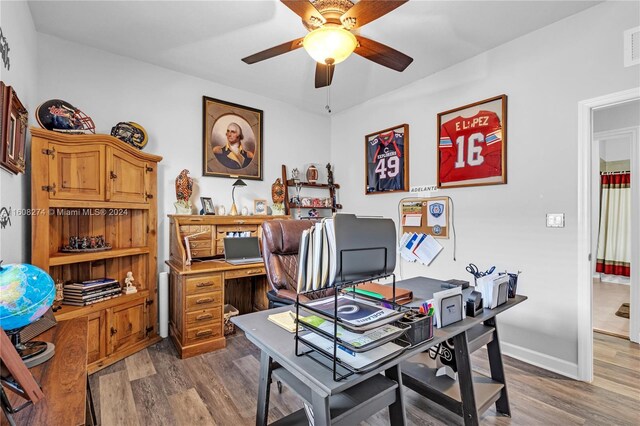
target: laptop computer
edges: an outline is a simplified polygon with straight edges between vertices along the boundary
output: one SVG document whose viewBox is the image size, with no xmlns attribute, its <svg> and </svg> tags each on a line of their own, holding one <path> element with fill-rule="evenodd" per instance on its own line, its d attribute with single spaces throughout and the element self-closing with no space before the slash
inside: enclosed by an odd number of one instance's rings
<svg viewBox="0 0 640 426">
<path fill-rule="evenodd" d="M 258 238 L 256 237 L 237 237 L 233 238 L 224 238 L 223 242 L 225 254 L 225 261 L 231 264 L 236 265 L 262 262 L 263 260 L 260 252 Z"/>
</svg>

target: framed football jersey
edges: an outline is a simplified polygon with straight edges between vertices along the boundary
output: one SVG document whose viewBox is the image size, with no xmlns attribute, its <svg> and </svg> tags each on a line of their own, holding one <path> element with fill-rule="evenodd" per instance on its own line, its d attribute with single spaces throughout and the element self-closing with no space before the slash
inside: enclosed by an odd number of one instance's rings
<svg viewBox="0 0 640 426">
<path fill-rule="evenodd" d="M 409 124 L 402 124 L 394 127 L 366 135 L 365 140 L 365 195 L 387 192 L 409 191 Z"/>
<path fill-rule="evenodd" d="M 507 104 L 507 95 L 501 95 L 438 114 L 438 156 L 437 183 L 439 188 L 502 184 L 506 183 Z"/>
</svg>

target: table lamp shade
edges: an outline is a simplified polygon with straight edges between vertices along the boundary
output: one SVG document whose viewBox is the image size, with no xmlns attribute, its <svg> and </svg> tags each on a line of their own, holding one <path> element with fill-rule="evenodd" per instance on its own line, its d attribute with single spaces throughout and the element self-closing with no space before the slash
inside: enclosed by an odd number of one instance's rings
<svg viewBox="0 0 640 426">
<path fill-rule="evenodd" d="M 46 272 L 39 268 L 28 264 L 11 264 L 4 266 L 0 266 L 0 326 L 6 331 L 20 329 L 38 320 L 53 304 L 55 297 L 55 285 L 53 280 Z"/>
</svg>

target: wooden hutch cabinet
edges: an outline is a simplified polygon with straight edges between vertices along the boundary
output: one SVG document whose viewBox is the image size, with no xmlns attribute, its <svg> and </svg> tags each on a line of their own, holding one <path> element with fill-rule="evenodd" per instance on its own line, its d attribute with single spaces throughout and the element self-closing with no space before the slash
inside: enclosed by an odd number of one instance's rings
<svg viewBox="0 0 640 426">
<path fill-rule="evenodd" d="M 55 281 L 74 282 L 105 277 L 117 279 L 122 286 L 128 270 L 132 272 L 138 292 L 82 307 L 64 305 L 55 314 L 59 321 L 86 315 L 89 320 L 89 342 L 88 365 L 89 373 L 94 372 L 160 340 L 157 334 L 157 197 L 157 164 L 162 158 L 138 150 L 109 135 L 70 135 L 32 128 L 31 159 L 32 189 L 32 263 L 48 272 Z M 69 236 L 94 236 L 103 235 L 111 250 L 95 252 L 64 253 L 59 250 L 69 243 Z"/>
</svg>

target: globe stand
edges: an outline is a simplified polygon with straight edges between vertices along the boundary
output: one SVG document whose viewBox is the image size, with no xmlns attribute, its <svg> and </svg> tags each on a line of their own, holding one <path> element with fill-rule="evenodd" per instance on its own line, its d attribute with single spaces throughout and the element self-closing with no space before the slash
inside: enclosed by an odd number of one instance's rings
<svg viewBox="0 0 640 426">
<path fill-rule="evenodd" d="M 27 367 L 31 368 L 48 360 L 55 354 L 55 346 L 50 343 L 39 341 L 33 341 L 22 343 L 20 335 L 21 328 L 20 328 L 6 332 L 18 354 Z"/>
</svg>

